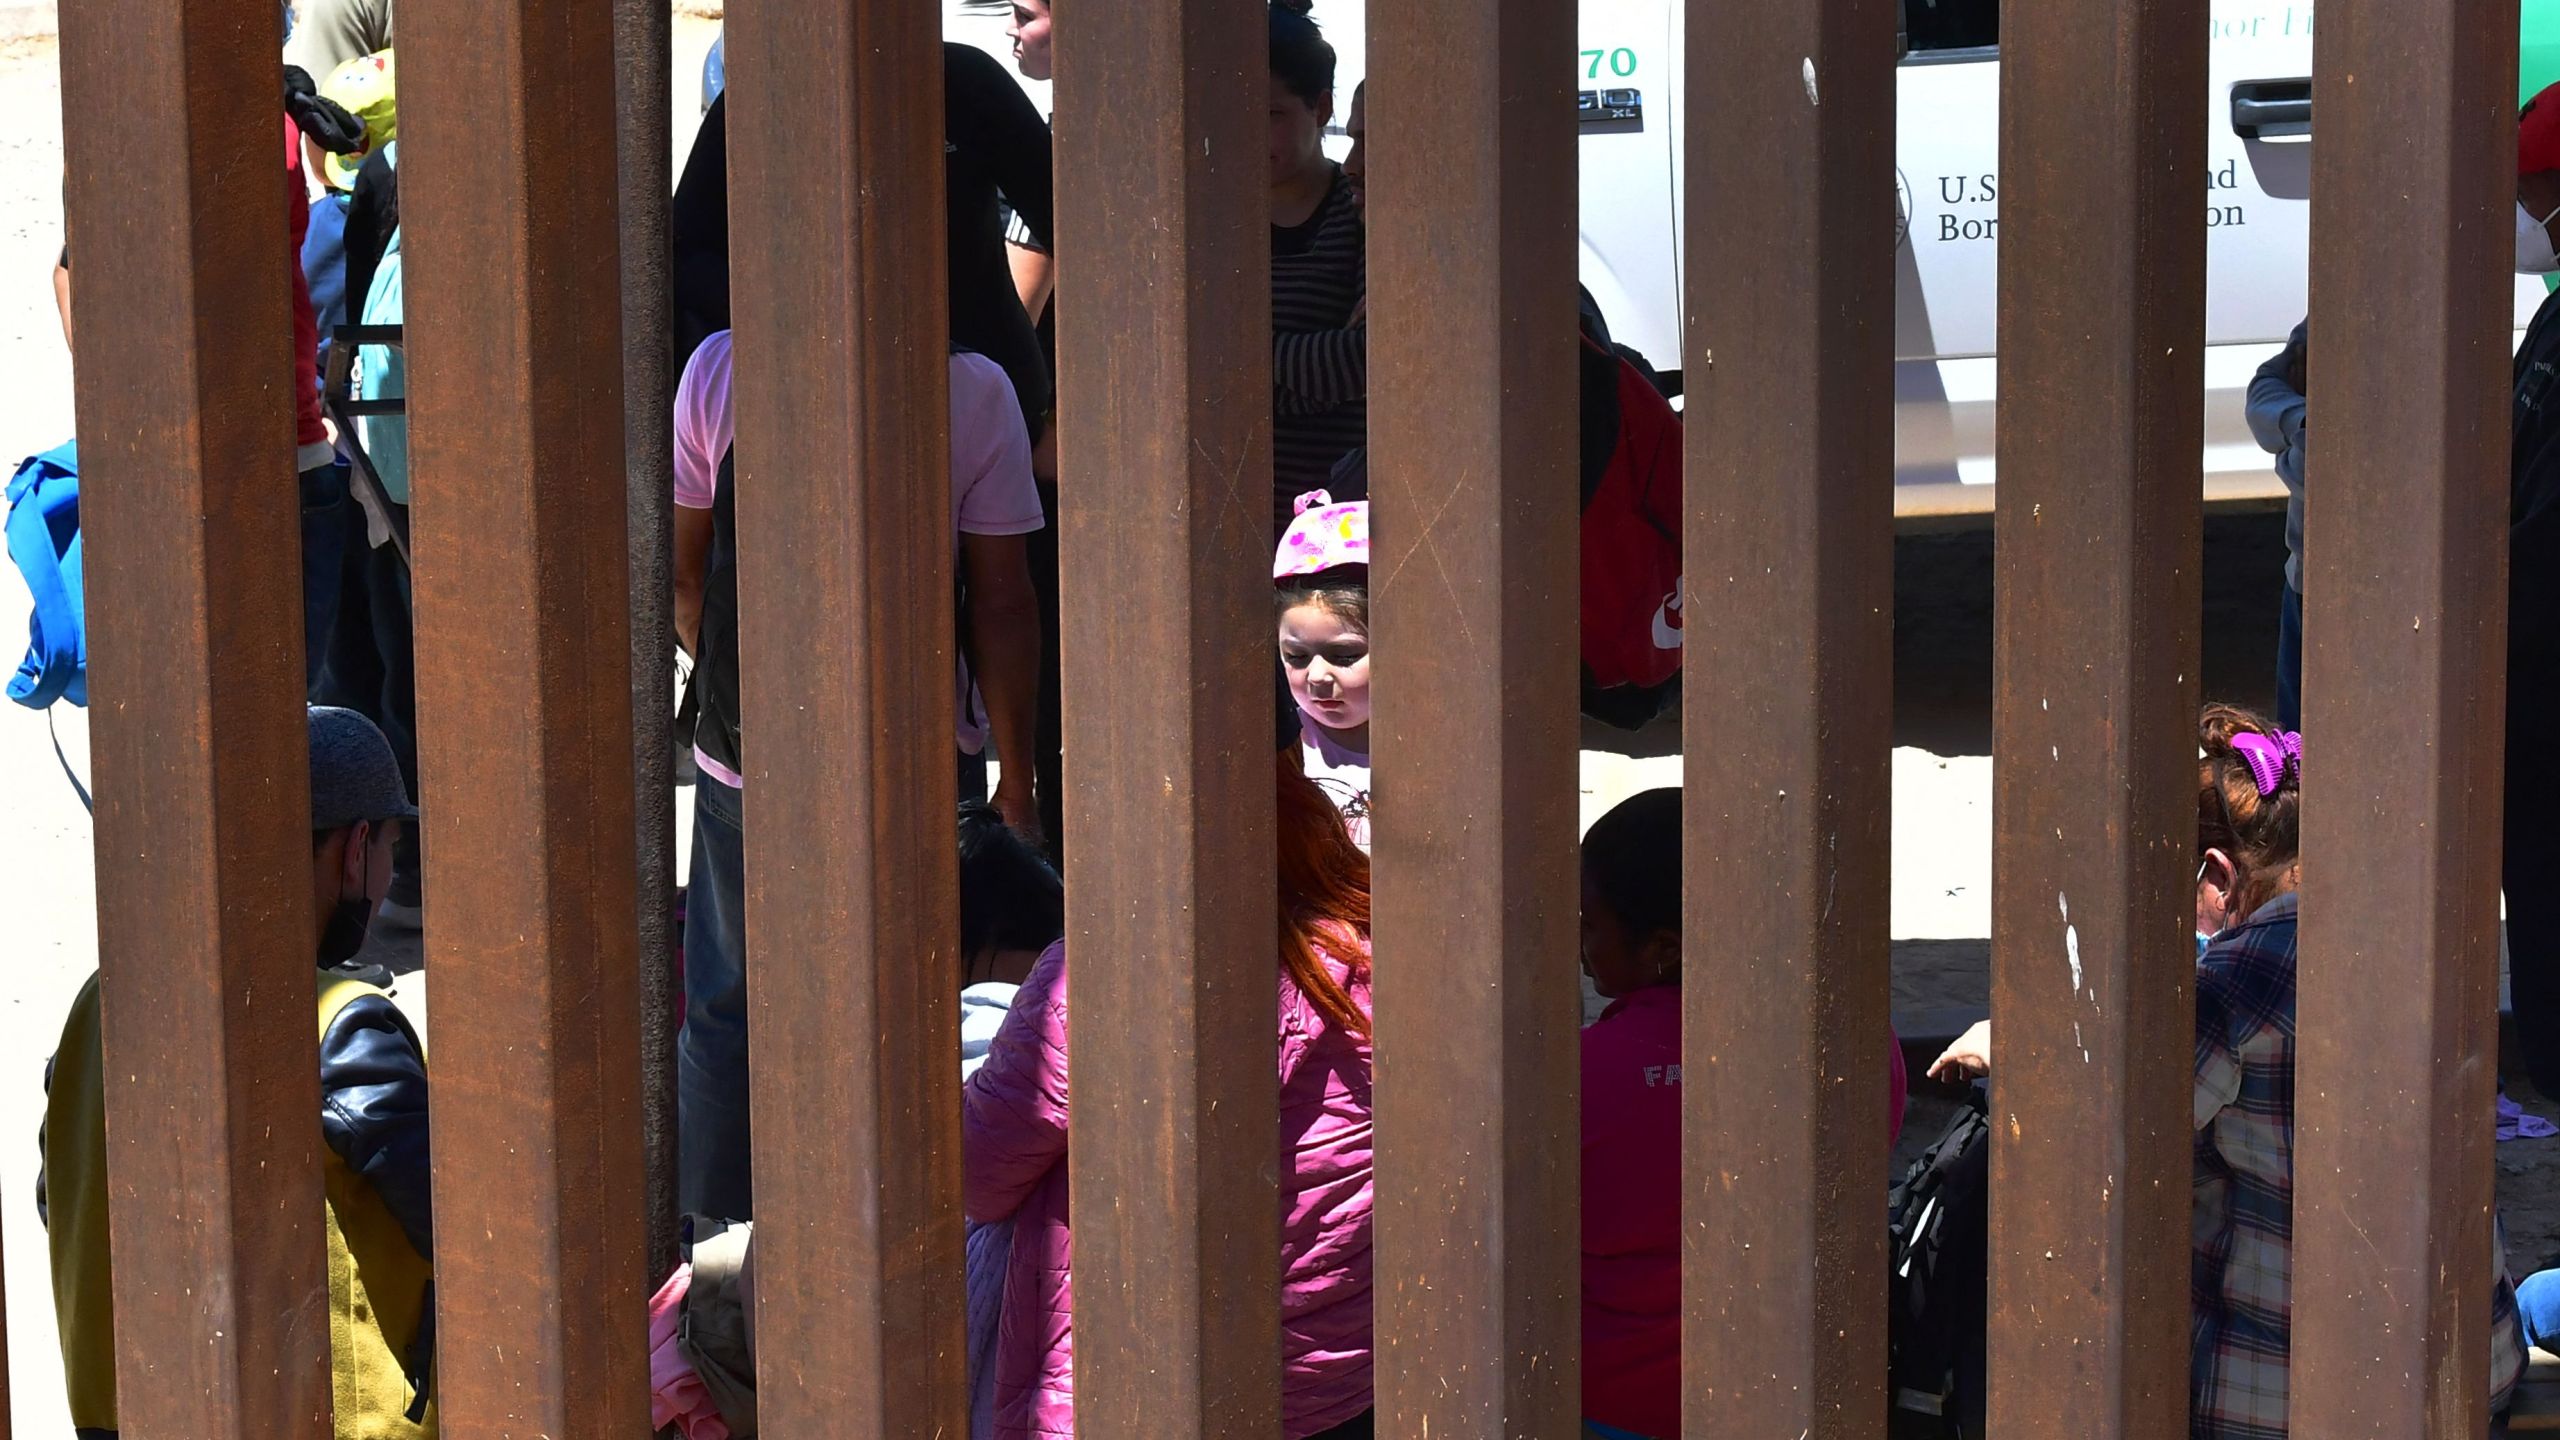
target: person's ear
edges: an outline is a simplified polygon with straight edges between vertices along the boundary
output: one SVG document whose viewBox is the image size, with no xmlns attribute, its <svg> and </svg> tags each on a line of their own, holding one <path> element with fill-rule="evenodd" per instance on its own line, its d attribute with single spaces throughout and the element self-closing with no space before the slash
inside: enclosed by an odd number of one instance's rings
<svg viewBox="0 0 2560 1440">
<path fill-rule="evenodd" d="M 1681 969 L 1681 938 L 1677 931 L 1665 928 L 1654 931 L 1639 947 L 1637 957 L 1645 983 L 1664 983 L 1679 977 Z"/>
<path fill-rule="evenodd" d="M 367 884 L 373 829 L 371 822 L 359 820 L 353 823 L 347 830 L 340 868 L 341 888 L 363 893 Z"/>
<path fill-rule="evenodd" d="M 2216 908 L 2226 912 L 2232 907 L 2238 878 L 2237 865 L 2226 852 L 2218 848 L 2210 848 L 2206 853 L 2199 884 L 2212 899 Z"/>
</svg>

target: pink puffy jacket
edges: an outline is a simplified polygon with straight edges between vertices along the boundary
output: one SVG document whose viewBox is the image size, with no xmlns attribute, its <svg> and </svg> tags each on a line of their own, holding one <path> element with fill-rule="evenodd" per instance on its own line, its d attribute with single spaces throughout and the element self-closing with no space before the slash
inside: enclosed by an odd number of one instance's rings
<svg viewBox="0 0 2560 1440">
<path fill-rule="evenodd" d="M 1068 1017 L 1064 943 L 1045 952 L 1022 987 L 982 1066 L 964 1088 L 965 1209 L 975 1222 L 1014 1219 L 1014 1237 L 995 1352 L 996 1440 L 1073 1437 L 1071 1241 L 1068 1210 Z M 1356 1418 L 1371 1407 L 1372 1056 L 1369 1041 L 1334 1028 L 1284 974 L 1279 978 L 1279 1129 L 1284 1144 L 1281 1308 L 1284 1433 L 1297 1440 Z M 1325 958 L 1365 1013 L 1370 1006 L 1366 945 L 1358 945 L 1362 970 Z"/>
</svg>

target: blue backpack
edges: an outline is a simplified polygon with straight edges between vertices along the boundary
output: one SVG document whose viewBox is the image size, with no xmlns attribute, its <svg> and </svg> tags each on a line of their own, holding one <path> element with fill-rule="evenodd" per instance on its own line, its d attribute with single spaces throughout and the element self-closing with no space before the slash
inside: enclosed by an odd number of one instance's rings
<svg viewBox="0 0 2560 1440">
<path fill-rule="evenodd" d="M 46 709 L 59 700 L 86 707 L 86 647 L 75 441 L 24 460 L 7 486 L 6 544 L 33 597 L 29 648 L 7 685 L 8 697 L 33 709 Z"/>
</svg>

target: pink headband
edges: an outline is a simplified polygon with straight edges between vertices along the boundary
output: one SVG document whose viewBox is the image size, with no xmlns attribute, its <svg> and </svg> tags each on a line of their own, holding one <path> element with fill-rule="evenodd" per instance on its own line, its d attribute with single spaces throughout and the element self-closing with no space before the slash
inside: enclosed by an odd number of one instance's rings
<svg viewBox="0 0 2560 1440">
<path fill-rule="evenodd" d="M 2286 731 L 2271 735 L 2246 732 L 2231 737 L 2232 748 L 2247 764 L 2261 796 L 2272 797 L 2280 790 L 2289 767 L 2299 781 L 2301 761 L 2301 735 L 2297 732 Z"/>
<path fill-rule="evenodd" d="M 1365 566 L 1369 563 L 1368 506 L 1364 500 L 1334 504 L 1325 490 L 1316 490 L 1300 495 L 1295 502 L 1296 517 L 1288 526 L 1276 550 L 1272 573 L 1275 582 L 1347 566 Z"/>
</svg>

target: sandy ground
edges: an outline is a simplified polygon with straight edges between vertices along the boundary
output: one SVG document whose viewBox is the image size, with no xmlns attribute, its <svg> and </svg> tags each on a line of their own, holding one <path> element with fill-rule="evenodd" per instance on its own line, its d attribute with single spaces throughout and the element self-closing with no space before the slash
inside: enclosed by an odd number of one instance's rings
<svg viewBox="0 0 2560 1440">
<path fill-rule="evenodd" d="M 1992 779 L 1989 755 L 1991 549 L 1985 534 L 1906 538 L 1898 551 L 1892 898 L 1895 1008 L 1905 1027 L 1951 1026 L 1987 1004 Z M 46 1258 L 32 1202 L 42 1057 L 53 1049 L 61 1014 L 96 958 L 89 820 L 62 779 L 42 715 L 0 704 L 0 912 L 10 916 L 8 965 L 0 969 L 0 1053 L 17 1058 L 0 1066 L 0 1235 L 5 1235 L 12 1402 L 18 1433 L 48 1437 L 68 1432 L 53 1338 Z M 60 235 L 60 98 L 54 46 L 43 38 L 0 42 L 0 378 L 0 460 L 56 444 L 72 431 L 70 375 L 46 280 Z M 2264 704 L 2282 550 L 2280 529 L 2270 517 L 2218 520 L 2209 528 L 2207 688 L 2213 694 Z M 2501 1201 L 2519 1274 L 2560 1251 L 2558 1140 L 2499 1147 Z M 1581 812 L 1585 824 L 1635 789 L 1678 782 L 1677 735 L 1659 731 L 1629 739 L 1593 729 L 1581 762 Z M 679 5 L 674 71 L 678 164 L 694 127 L 700 60 L 716 29 L 710 18 Z M 383 936 L 376 953 L 399 970 L 402 1005 L 422 1017 L 425 982 L 415 936 Z M 12 633 L 28 602 L 15 568 L 0 564 L 0 637 Z M 1945 1105 L 1924 1093 L 1915 1104 L 1903 1149 L 1907 1157 L 1936 1133 Z M 65 744 L 85 774 L 85 730 L 78 712 L 63 711 Z M 2542 1112 L 2560 1119 L 2560 1105 L 2526 1095 Z"/>
</svg>

